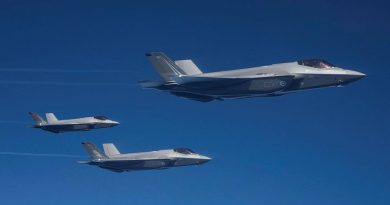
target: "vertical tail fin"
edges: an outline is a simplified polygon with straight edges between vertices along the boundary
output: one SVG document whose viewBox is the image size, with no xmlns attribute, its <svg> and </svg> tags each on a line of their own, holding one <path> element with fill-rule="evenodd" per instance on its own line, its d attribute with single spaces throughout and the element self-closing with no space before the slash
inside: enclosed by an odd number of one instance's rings
<svg viewBox="0 0 390 205">
<path fill-rule="evenodd" d="M 153 52 L 151 53 L 147 53 L 146 55 L 155 68 L 158 73 L 159 71 L 159 73 L 161 77 L 164 81 L 169 82 L 175 81 L 175 77 L 178 77 L 182 75 L 186 75 L 186 73 L 162 52 Z"/>
<path fill-rule="evenodd" d="M 111 157 L 111 156 L 120 154 L 120 153 L 117 148 L 116 148 L 114 144 L 110 143 L 105 143 L 107 144 L 103 144 L 104 153 L 109 157 Z"/>
<path fill-rule="evenodd" d="M 46 113 L 46 119 L 48 123 L 51 123 L 59 121 L 58 120 L 54 114 L 55 113 Z"/>
<path fill-rule="evenodd" d="M 178 60 L 174 62 L 176 63 L 175 64 L 181 68 L 186 74 L 187 75 L 191 75 L 202 74 L 202 71 L 196 66 L 192 60 Z"/>
<path fill-rule="evenodd" d="M 41 116 L 34 112 L 29 112 L 29 113 L 34 121 L 35 121 L 37 125 L 40 125 L 48 123 L 41 117 Z"/>
<path fill-rule="evenodd" d="M 82 144 L 85 148 L 88 153 L 91 157 L 93 159 L 107 159 L 108 157 L 99 150 L 93 143 L 89 142 L 82 142 Z"/>
</svg>

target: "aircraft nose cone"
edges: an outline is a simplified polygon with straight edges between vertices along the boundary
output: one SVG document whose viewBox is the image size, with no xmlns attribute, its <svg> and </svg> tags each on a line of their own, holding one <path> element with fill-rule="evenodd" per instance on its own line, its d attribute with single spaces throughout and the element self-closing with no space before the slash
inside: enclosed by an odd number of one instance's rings
<svg viewBox="0 0 390 205">
<path fill-rule="evenodd" d="M 204 156 L 202 156 L 202 157 L 198 159 L 199 164 L 203 164 L 208 162 L 212 159 L 211 158 Z"/>
<path fill-rule="evenodd" d="M 351 70 L 347 70 L 347 73 L 341 77 L 341 79 L 339 81 L 341 85 L 349 84 L 349 83 L 359 80 L 364 77 L 366 76 L 366 74 L 359 72 Z"/>
<path fill-rule="evenodd" d="M 112 121 L 110 122 L 111 126 L 116 126 L 120 124 L 120 123 L 116 121 Z"/>
<path fill-rule="evenodd" d="M 350 74 L 355 80 L 358 80 L 366 76 L 366 74 L 359 72 L 355 71 L 351 71 Z"/>
</svg>

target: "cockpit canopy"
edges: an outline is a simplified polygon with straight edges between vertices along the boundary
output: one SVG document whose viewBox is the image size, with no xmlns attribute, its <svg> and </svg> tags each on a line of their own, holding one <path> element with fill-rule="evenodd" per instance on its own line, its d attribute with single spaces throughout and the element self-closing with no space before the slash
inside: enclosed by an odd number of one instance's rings
<svg viewBox="0 0 390 205">
<path fill-rule="evenodd" d="M 299 60 L 298 63 L 299 65 L 311 67 L 322 69 L 328 69 L 336 66 L 324 60 L 320 59 L 307 59 L 305 60 Z"/>
<path fill-rule="evenodd" d="M 190 149 L 186 148 L 178 148 L 174 149 L 175 152 L 183 154 L 195 154 L 195 152 Z"/>
<path fill-rule="evenodd" d="M 104 116 L 94 116 L 95 119 L 102 120 L 107 120 L 108 118 Z"/>
</svg>

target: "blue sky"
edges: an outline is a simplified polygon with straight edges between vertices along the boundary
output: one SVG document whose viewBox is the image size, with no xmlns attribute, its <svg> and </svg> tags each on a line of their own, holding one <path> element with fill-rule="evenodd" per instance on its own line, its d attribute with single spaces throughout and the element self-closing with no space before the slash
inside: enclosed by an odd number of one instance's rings
<svg viewBox="0 0 390 205">
<path fill-rule="evenodd" d="M 388 91 L 390 40 L 388 3 L 384 1 L 197 1 L 73 1 L 3 0 L 0 4 L 0 100 L 1 104 L 0 133 L 1 152 L 46 153 L 80 155 L 86 156 L 79 158 L 34 157 L 0 155 L 1 204 L 185 204 L 256 204 L 281 205 L 390 204 L 389 115 L 390 95 Z M 141 89 L 135 84 L 139 80 L 155 80 L 160 79 L 143 54 L 152 51 L 164 51 L 174 59 L 192 59 L 205 72 L 225 69 L 255 66 L 315 57 L 325 59 L 341 67 L 354 69 L 365 73 L 369 76 L 344 88 L 331 88 L 309 91 L 273 98 L 260 98 L 203 103 L 178 98 L 162 92 Z M 86 154 L 80 144 L 83 140 L 97 143 L 114 142 L 122 152 L 145 151 L 185 146 L 214 158 L 210 163 L 200 166 L 155 171 L 135 172 L 119 174 L 89 166 L 75 164 L 76 160 L 88 159 Z M 32 122 L 28 115 L 28 111 L 43 112 L 55 112 L 60 119 L 103 114 L 121 122 L 117 127 L 86 132 L 54 134 L 24 127 Z"/>
</svg>

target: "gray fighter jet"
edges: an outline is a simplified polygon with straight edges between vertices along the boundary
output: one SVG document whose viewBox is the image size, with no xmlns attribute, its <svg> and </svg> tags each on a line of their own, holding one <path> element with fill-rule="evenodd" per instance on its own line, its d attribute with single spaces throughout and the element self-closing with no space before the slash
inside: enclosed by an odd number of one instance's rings
<svg viewBox="0 0 390 205">
<path fill-rule="evenodd" d="M 82 142 L 83 145 L 93 160 L 88 161 L 78 161 L 78 163 L 93 165 L 116 172 L 133 171 L 142 170 L 161 169 L 165 169 L 173 167 L 182 166 L 199 165 L 207 162 L 211 160 L 211 158 L 204 156 L 198 154 L 187 148 L 181 148 L 155 151 L 124 154 L 121 154 L 115 146 L 111 143 L 103 144 L 104 153 L 101 152 L 93 143 L 89 142 Z"/>
<path fill-rule="evenodd" d="M 111 120 L 104 116 L 85 117 L 81 118 L 62 120 L 58 120 L 53 113 L 46 113 L 46 121 L 40 116 L 36 113 L 32 112 L 28 112 L 36 123 L 32 128 L 39 128 L 51 132 L 56 133 L 72 131 L 87 131 L 93 129 L 113 127 L 120 123 L 112 120 Z"/>
<path fill-rule="evenodd" d="M 318 59 L 309 59 L 286 63 L 274 64 L 267 66 L 256 67 L 218 72 L 204 73 L 190 60 L 183 60 L 173 61 L 161 52 L 146 53 L 146 55 L 160 75 L 164 82 L 140 81 L 139 83 L 144 88 L 151 88 L 169 92 L 174 95 L 198 101 L 207 102 L 215 100 L 219 100 L 235 98 L 243 98 L 263 96 L 278 96 L 302 90 L 324 87 L 337 86 L 342 86 L 360 79 L 366 75 L 356 71 L 343 69 L 331 64 L 324 60 Z"/>
</svg>

